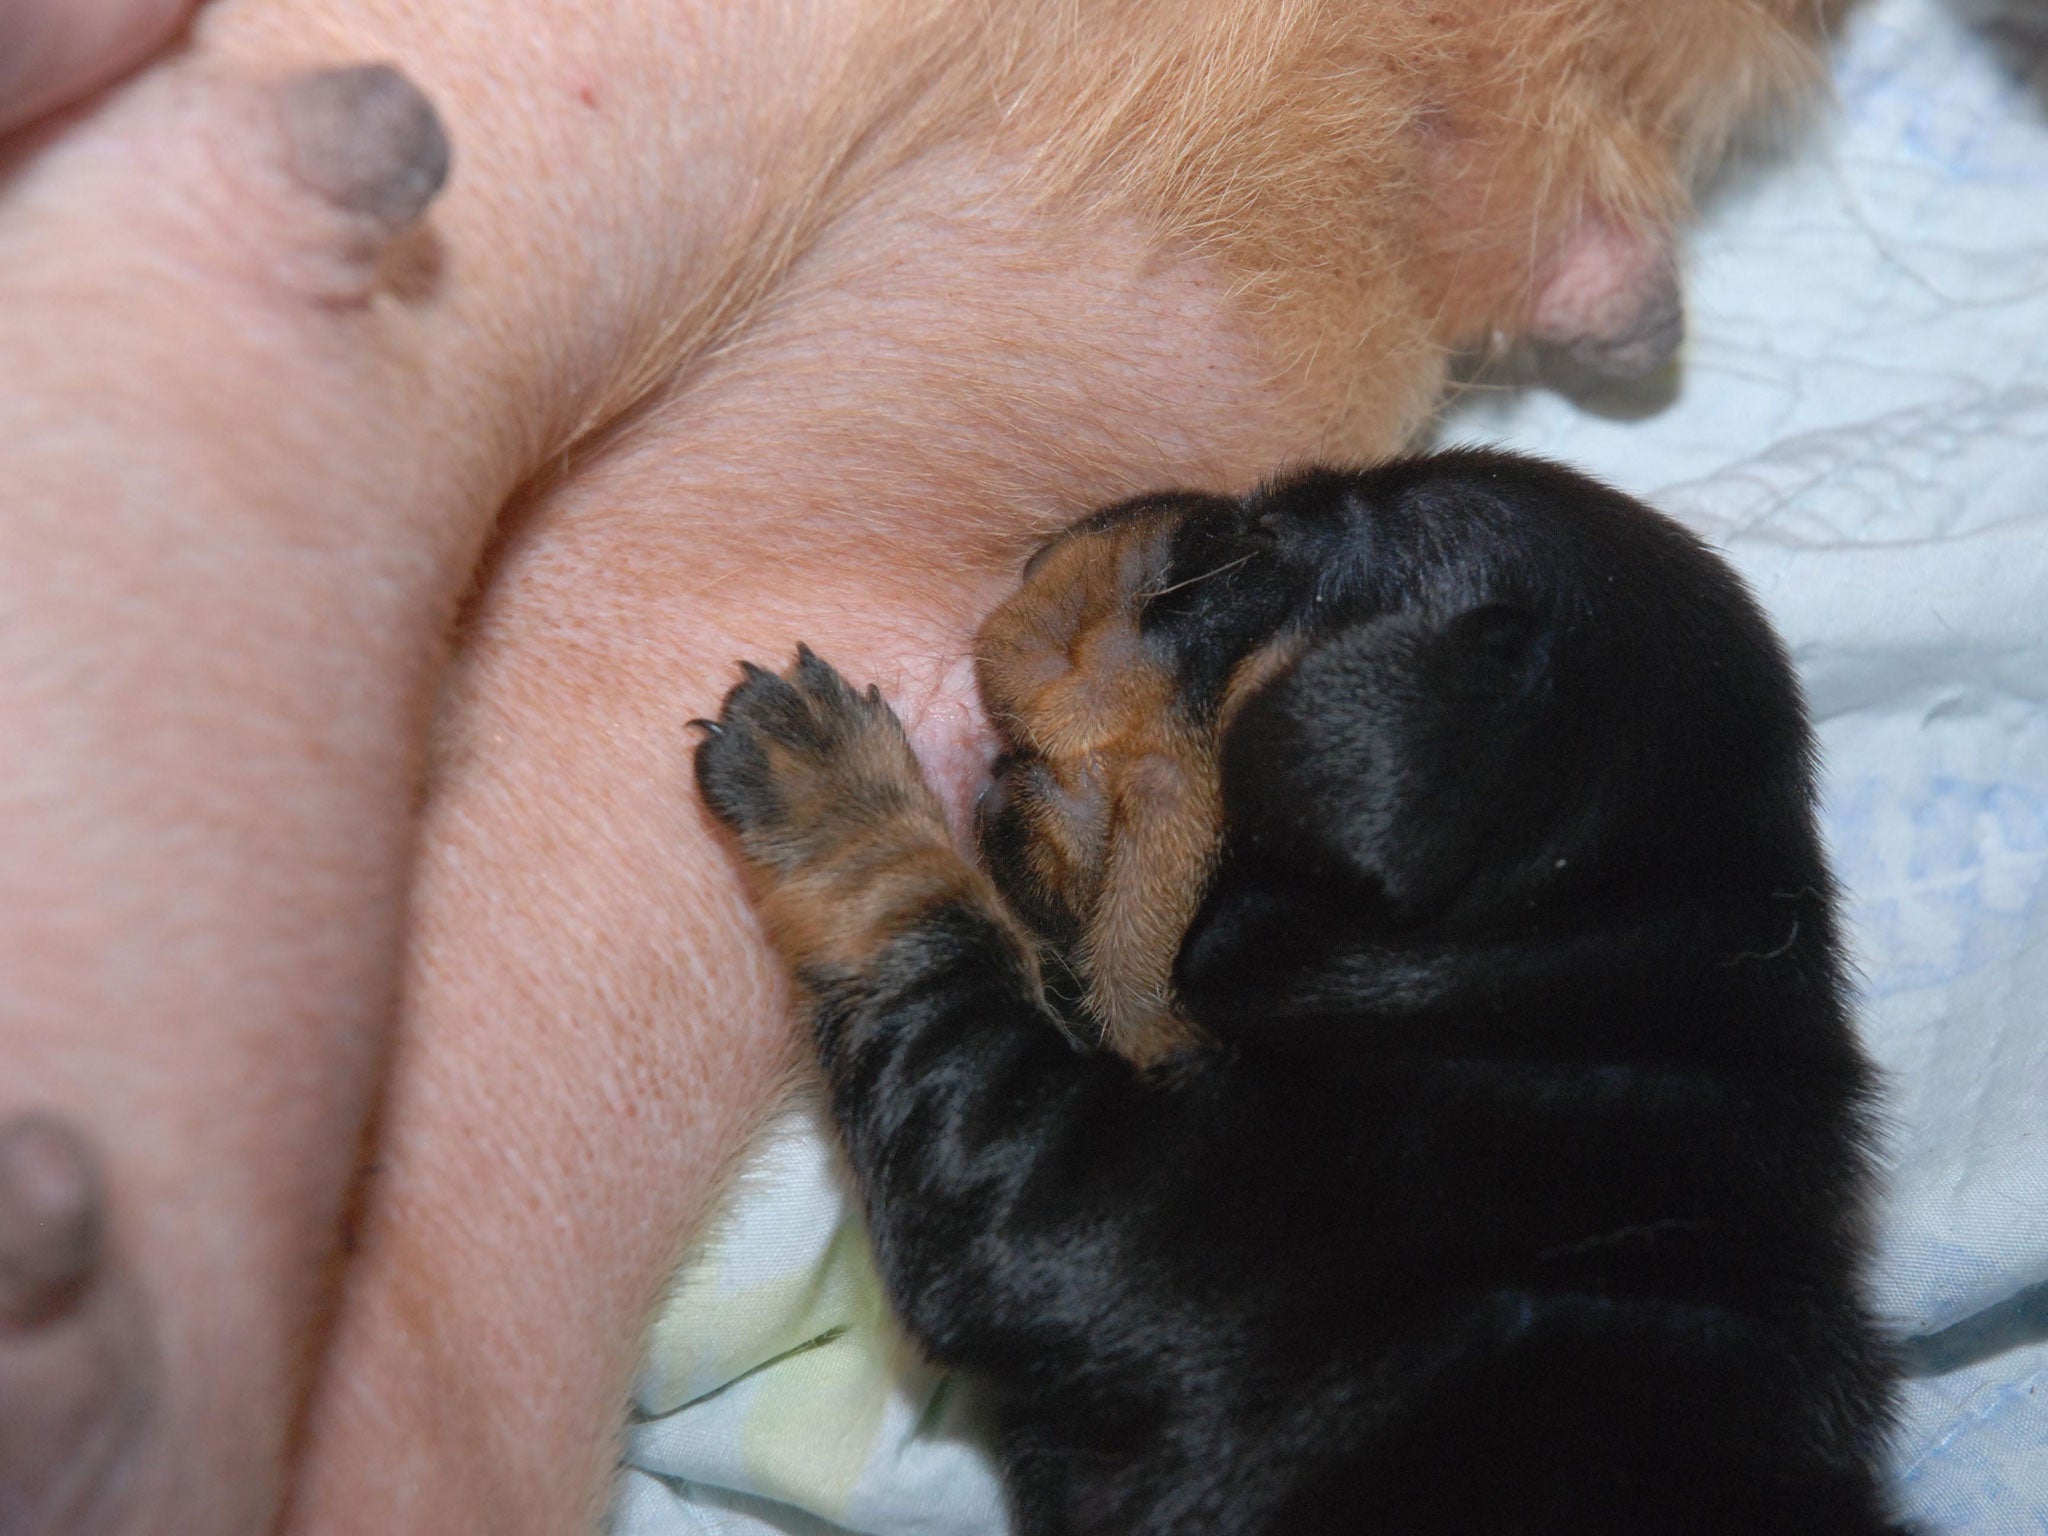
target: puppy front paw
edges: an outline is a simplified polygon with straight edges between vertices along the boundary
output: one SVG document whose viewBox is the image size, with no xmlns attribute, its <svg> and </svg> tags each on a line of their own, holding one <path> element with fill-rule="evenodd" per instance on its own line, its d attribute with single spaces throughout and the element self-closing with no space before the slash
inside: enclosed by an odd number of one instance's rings
<svg viewBox="0 0 2048 1536">
<path fill-rule="evenodd" d="M 928 811 L 944 821 L 897 718 L 875 687 L 861 693 L 806 646 L 799 646 L 794 664 L 782 676 L 742 661 L 743 680 L 728 693 L 717 721 L 698 722 L 709 732 L 696 753 L 696 778 L 707 805 L 738 837 L 750 860 L 785 875 L 819 863 L 851 839 L 857 841 L 875 824 Z"/>
<path fill-rule="evenodd" d="M 794 664 L 782 676 L 743 662 L 743 679 L 726 697 L 717 720 L 698 722 L 708 733 L 696 752 L 696 778 L 708 808 L 740 839 L 773 938 L 800 973 L 840 973 L 857 969 L 933 904 L 965 897 L 985 901 L 984 883 L 953 847 L 939 801 L 927 784 L 899 720 L 874 687 L 861 693 L 806 647 L 799 647 Z"/>
</svg>

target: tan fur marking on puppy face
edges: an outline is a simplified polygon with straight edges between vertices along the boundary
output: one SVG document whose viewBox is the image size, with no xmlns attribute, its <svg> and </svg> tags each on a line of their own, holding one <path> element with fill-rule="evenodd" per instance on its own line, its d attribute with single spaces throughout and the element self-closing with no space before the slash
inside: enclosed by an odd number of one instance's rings
<svg viewBox="0 0 2048 1536">
<path fill-rule="evenodd" d="M 1082 926 L 1078 954 L 1089 1010 L 1113 1048 L 1138 1060 L 1160 1055 L 1189 1038 L 1171 1003 L 1171 964 L 1215 853 L 1218 831 L 1215 770 L 1209 734 L 1175 707 L 1175 679 L 1138 630 L 1142 602 L 1163 578 L 1175 516 L 1143 513 L 1105 529 L 1072 531 L 1042 551 L 1023 587 L 989 618 L 977 644 L 977 677 L 989 715 L 1018 758 L 1012 802 L 1030 830 L 1026 850 L 1030 877 Z"/>
<path fill-rule="evenodd" d="M 1219 743 L 1246 704 L 1258 693 L 1293 667 L 1307 647 L 1309 637 L 1304 632 L 1288 630 L 1242 658 L 1232 670 L 1219 704 L 1214 736 Z"/>
<path fill-rule="evenodd" d="M 1261 647 L 1236 666 L 1213 721 L 1200 720 L 1181 705 L 1171 661 L 1139 632 L 1142 605 L 1160 588 L 1179 511 L 1158 511 L 1104 528 L 1071 531 L 1042 551 L 1021 588 L 984 625 L 978 647 L 978 678 L 989 714 L 1013 750 L 1011 805 L 1025 825 L 1024 872 L 1081 926 L 1077 952 L 1087 1007 L 1113 1048 L 1140 1061 L 1163 1055 L 1195 1038 L 1172 998 L 1171 969 L 1220 844 L 1223 829 L 1216 743 L 1246 699 L 1295 662 L 1303 642 L 1289 635 Z"/>
</svg>

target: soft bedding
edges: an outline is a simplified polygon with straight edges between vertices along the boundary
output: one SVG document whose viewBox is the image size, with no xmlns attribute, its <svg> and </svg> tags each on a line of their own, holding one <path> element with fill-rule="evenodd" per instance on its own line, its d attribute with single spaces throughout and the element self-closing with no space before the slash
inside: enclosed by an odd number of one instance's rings
<svg viewBox="0 0 2048 1536">
<path fill-rule="evenodd" d="M 1682 518 L 1730 553 L 1783 628 L 1804 676 L 1826 753 L 1826 818 L 1863 981 L 1864 1027 L 1892 1082 L 1892 1122 L 1875 1296 L 1914 1367 L 1895 1459 L 1902 1508 L 1935 1530 L 1989 1536 L 2048 1531 L 2048 719 L 2048 6 L 1877 0 L 1854 13 L 1835 55 L 1838 102 L 1793 154 L 1732 178 L 1713 198 L 1688 264 L 1692 333 L 1678 374 L 1651 393 L 1576 401 L 1538 390 L 1475 392 L 1444 423 L 1444 441 L 1491 441 L 1566 459 Z M 972 1395 L 918 1363 L 889 1322 L 827 1139 L 813 1110 L 801 1105 L 777 1124 L 661 1313 L 636 1395 L 613 1524 L 622 1535 L 846 1531 L 966 1536 L 1003 1530 L 1000 1495 L 974 1440 Z"/>
</svg>

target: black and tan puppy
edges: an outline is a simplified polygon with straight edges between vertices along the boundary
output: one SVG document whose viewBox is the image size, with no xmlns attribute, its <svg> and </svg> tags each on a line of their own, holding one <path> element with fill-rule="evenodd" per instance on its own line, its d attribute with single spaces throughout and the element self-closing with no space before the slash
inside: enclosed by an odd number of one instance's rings
<svg viewBox="0 0 2048 1536">
<path fill-rule="evenodd" d="M 751 667 L 697 756 L 703 794 L 739 836 L 773 932 L 815 1001 L 817 1042 L 892 1300 L 930 1354 L 991 1384 L 1016 1515 L 1024 1532 L 1817 1536 L 1892 1530 L 1873 1468 L 1888 1417 L 1890 1368 L 1857 1299 L 1870 1075 L 1847 1018 L 1830 880 L 1814 828 L 1812 744 L 1787 657 L 1736 577 L 1682 529 L 1615 492 L 1549 463 L 1472 451 L 1287 479 L 1242 500 L 1170 494 L 1100 513 L 1049 544 L 983 631 L 980 686 L 1009 747 L 983 812 L 987 874 L 958 855 L 892 712 L 805 651 L 785 678 Z"/>
</svg>

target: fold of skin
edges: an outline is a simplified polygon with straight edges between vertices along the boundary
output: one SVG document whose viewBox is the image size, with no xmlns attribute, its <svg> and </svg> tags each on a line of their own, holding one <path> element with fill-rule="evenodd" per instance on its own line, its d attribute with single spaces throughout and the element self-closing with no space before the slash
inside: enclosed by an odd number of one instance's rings
<svg viewBox="0 0 2048 1536">
<path fill-rule="evenodd" d="M 165 43 L 186 18 L 196 0 L 0 0 L 0 133 L 71 102 L 136 65 Z"/>
<path fill-rule="evenodd" d="M 1141 136 L 1096 127 L 1146 168 L 1123 196 L 1054 88 L 1026 68 L 1043 39 L 958 31 L 970 7 L 660 4 L 508 12 L 493 0 L 221 0 L 178 55 L 7 151 L 0 184 L 0 708 L 14 748 L 0 765 L 0 1129 L 48 1114 L 91 1148 L 97 1241 L 74 1307 L 0 1327 L 0 1394 L 66 1348 L 132 1387 L 107 1396 L 135 1434 L 72 1436 L 85 1458 L 22 1483 L 23 1530 L 260 1530 L 559 1532 L 596 1515 L 643 1319 L 686 1233 L 789 1064 L 785 993 L 721 847 L 687 790 L 688 718 L 711 711 L 738 655 L 776 655 L 801 635 L 890 691 L 958 805 L 979 768 L 965 652 L 975 622 L 1037 536 L 1087 506 L 1167 482 L 1238 488 L 1288 458 L 1395 448 L 1428 410 L 1451 347 L 1527 324 L 1552 268 L 1589 280 L 1575 241 L 1597 178 L 1559 176 L 1581 203 L 1500 203 L 1527 158 L 1433 87 L 1366 111 L 1357 268 L 1306 313 L 1272 297 L 1296 250 L 1250 234 L 1198 132 L 1161 107 Z M 1294 59 L 1336 25 L 1316 7 L 1219 7 L 1196 29 L 1217 58 Z M 1204 75 L 1132 5 L 1150 84 Z M 1329 223 L 1328 195 L 1260 194 L 1303 239 Z M 1667 196 L 1595 220 L 1661 248 Z M 1287 77 L 1276 65 L 1230 94 L 1286 121 Z M 1296 29 L 1264 52 L 1243 27 L 1268 12 Z M 1442 36 L 1486 39 L 1457 4 L 1434 16 Z M 389 73 L 318 70 L 395 60 L 432 112 Z M 1628 298 L 1570 310 L 1628 320 Z"/>
</svg>

